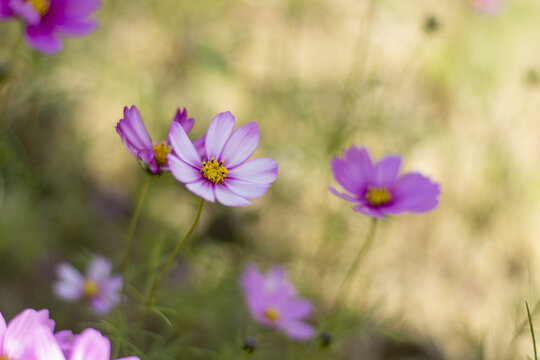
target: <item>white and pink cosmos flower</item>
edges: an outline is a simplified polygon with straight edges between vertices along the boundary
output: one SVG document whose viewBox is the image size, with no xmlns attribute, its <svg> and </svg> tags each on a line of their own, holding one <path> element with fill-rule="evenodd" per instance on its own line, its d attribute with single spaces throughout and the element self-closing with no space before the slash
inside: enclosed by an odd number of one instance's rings
<svg viewBox="0 0 540 360">
<path fill-rule="evenodd" d="M 102 256 L 94 256 L 91 260 L 85 275 L 82 274 L 76 269 L 68 263 L 62 263 L 57 268 L 57 274 L 59 279 L 54 285 L 53 289 L 56 295 L 63 300 L 74 301 L 86 298 L 90 301 L 90 306 L 93 311 L 98 314 L 104 314 L 108 313 L 110 309 L 118 305 L 120 301 L 120 293 L 122 286 L 122 276 L 117 274 L 115 275 L 111 274 L 112 268 L 111 262 Z"/>
<path fill-rule="evenodd" d="M 5 360 L 110 360 L 110 342 L 98 331 L 90 328 L 71 338 L 68 345 L 66 336 L 66 332 L 53 333 L 55 324 L 53 320 L 49 318 L 48 310 L 25 309 L 7 324 L 2 314 L 0 312 L 0 359 Z M 138 357 L 127 357 L 119 360 L 138 360 Z"/>
<path fill-rule="evenodd" d="M 173 151 L 167 157 L 170 170 L 173 176 L 179 181 L 185 184 L 189 190 L 206 201 L 212 202 L 217 201 L 226 206 L 245 206 L 252 203 L 247 199 L 261 197 L 278 175 L 278 164 L 272 158 L 261 158 L 248 160 L 253 154 L 259 143 L 259 129 L 257 123 L 251 122 L 239 127 L 234 132 L 235 124 L 235 117 L 229 112 L 223 112 L 214 117 L 205 135 L 204 144 L 204 152 L 202 156 L 197 150 L 196 144 L 191 142 L 184 128 L 176 123 L 172 123 L 169 138 Z"/>
</svg>

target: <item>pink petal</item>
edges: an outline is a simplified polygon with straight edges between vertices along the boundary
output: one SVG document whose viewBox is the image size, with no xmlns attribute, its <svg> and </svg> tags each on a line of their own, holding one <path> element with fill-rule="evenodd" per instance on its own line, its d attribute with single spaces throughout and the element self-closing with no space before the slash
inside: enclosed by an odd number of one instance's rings
<svg viewBox="0 0 540 360">
<path fill-rule="evenodd" d="M 258 184 L 236 179 L 229 179 L 225 178 L 225 183 L 228 188 L 236 194 L 242 197 L 247 198 L 256 198 L 262 196 L 267 190 L 271 185 L 269 184 Z"/>
<path fill-rule="evenodd" d="M 220 203 L 226 206 L 246 206 L 252 203 L 244 198 L 236 194 L 229 189 L 226 185 L 218 183 L 216 184 L 214 189 L 216 198 Z"/>
<path fill-rule="evenodd" d="M 392 155 L 383 157 L 374 167 L 375 177 L 375 185 L 382 187 L 387 187 L 392 185 L 396 180 L 399 173 L 400 168 L 401 164 L 401 157 L 399 156 Z"/>
<path fill-rule="evenodd" d="M 103 281 L 107 280 L 110 276 L 112 268 L 112 264 L 109 260 L 102 256 L 94 256 L 91 260 L 87 270 L 87 276 L 95 281 Z"/>
<path fill-rule="evenodd" d="M 51 33 L 43 33 L 38 30 L 34 30 L 34 26 L 27 27 L 25 39 L 29 46 L 30 46 L 37 50 L 49 55 L 57 52 L 62 51 L 63 45 L 60 39 L 57 34 Z"/>
<path fill-rule="evenodd" d="M 1 312 L 0 313 L 0 354 L 4 353 L 3 352 L 3 342 L 6 329 L 6 323 L 4 318 Z"/>
<path fill-rule="evenodd" d="M 66 35 L 75 36 L 82 36 L 86 35 L 90 33 L 96 29 L 98 25 L 94 20 L 80 19 L 75 19 L 66 19 L 60 24 L 58 26 L 59 31 Z"/>
<path fill-rule="evenodd" d="M 374 169 L 368 151 L 364 148 L 357 148 L 353 146 L 348 150 L 344 152 L 343 160 L 336 156 L 332 161 L 331 166 L 332 172 L 337 182 L 346 190 L 350 193 L 357 196 L 361 196 L 368 184 L 372 184 L 374 180 Z"/>
<path fill-rule="evenodd" d="M 171 144 L 176 155 L 183 161 L 191 165 L 196 168 L 200 168 L 202 165 L 202 161 L 195 149 L 192 143 L 188 137 L 186 133 L 180 124 L 176 122 L 172 122 L 169 134 L 169 141 Z"/>
<path fill-rule="evenodd" d="M 290 300 L 281 308 L 282 312 L 282 316 L 286 318 L 303 318 L 309 315 L 312 310 L 312 306 L 310 301 L 306 300 Z"/>
<path fill-rule="evenodd" d="M 70 360 L 110 360 L 110 343 L 108 339 L 101 335 L 101 333 L 93 329 L 90 328 L 83 331 L 77 338 L 74 343 L 72 353 Z"/>
<path fill-rule="evenodd" d="M 368 216 L 376 218 L 384 218 L 384 214 L 382 213 L 380 209 L 375 208 L 367 204 L 363 204 L 353 207 L 353 210 L 362 214 Z"/>
<path fill-rule="evenodd" d="M 259 142 L 259 129 L 257 123 L 251 122 L 238 128 L 231 136 L 224 147 L 219 160 L 223 160 L 225 165 L 229 170 L 244 162 L 252 156 Z"/>
<path fill-rule="evenodd" d="M 355 203 L 360 203 L 361 201 L 356 198 L 353 197 L 344 193 L 342 193 L 338 191 L 333 187 L 328 187 L 328 190 L 333 194 L 347 201 Z"/>
<path fill-rule="evenodd" d="M 205 143 L 206 155 L 207 161 L 213 157 L 217 160 L 221 158 L 221 154 L 224 147 L 231 135 L 235 125 L 235 118 L 228 110 L 227 112 L 223 112 L 215 116 L 211 122 L 206 133 Z"/>
<path fill-rule="evenodd" d="M 167 160 L 169 167 L 169 169 L 172 174 L 179 182 L 186 183 L 190 183 L 201 180 L 203 179 L 200 170 L 184 162 L 174 155 L 168 154 L 167 156 Z"/>
<path fill-rule="evenodd" d="M 77 270 L 67 263 L 62 263 L 57 268 L 57 273 L 59 280 L 54 284 L 53 289 L 54 292 L 59 298 L 67 300 L 76 300 L 82 297 L 82 289 L 84 281 L 83 277 Z"/>
<path fill-rule="evenodd" d="M 33 340 L 29 335 L 34 328 L 45 325 L 40 324 L 38 312 L 33 309 L 26 309 L 20 313 L 14 318 L 11 320 L 6 329 L 4 336 L 4 353 L 7 357 L 16 359 L 20 357 L 26 349 L 28 347 L 32 345 Z"/>
<path fill-rule="evenodd" d="M 247 181 L 259 184 L 268 184 L 274 181 L 278 175 L 278 164 L 272 158 L 258 158 L 246 162 L 229 171 L 226 178 L 234 178 L 240 180 Z"/>
<path fill-rule="evenodd" d="M 386 206 L 381 207 L 381 211 L 390 214 L 397 214 L 406 211 L 416 213 L 421 213 L 429 211 L 435 208 L 438 204 L 438 197 L 440 193 L 440 189 L 439 184 L 432 181 L 428 178 L 418 173 L 407 173 L 397 180 L 392 190 L 393 201 Z"/>
<path fill-rule="evenodd" d="M 290 320 L 280 325 L 281 327 L 289 337 L 295 340 L 305 341 L 311 339 L 314 333 L 314 328 L 307 324 L 300 321 L 294 320 Z"/>
<path fill-rule="evenodd" d="M 186 183 L 186 188 L 192 192 L 196 195 L 209 202 L 215 202 L 215 196 L 213 183 L 210 182 L 204 179 L 200 179 L 202 180 L 187 184 Z"/>
</svg>

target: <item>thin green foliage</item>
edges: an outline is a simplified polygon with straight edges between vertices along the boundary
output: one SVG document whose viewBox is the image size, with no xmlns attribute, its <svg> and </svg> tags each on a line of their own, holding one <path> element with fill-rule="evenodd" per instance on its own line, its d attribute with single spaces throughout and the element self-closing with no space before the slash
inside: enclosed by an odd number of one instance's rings
<svg viewBox="0 0 540 360">
<path fill-rule="evenodd" d="M 528 303 L 525 301 L 530 329 L 532 340 L 534 351 L 534 359 L 537 360 L 538 360 L 536 344 L 535 337 L 534 329 L 532 321 L 532 319 Z"/>
</svg>

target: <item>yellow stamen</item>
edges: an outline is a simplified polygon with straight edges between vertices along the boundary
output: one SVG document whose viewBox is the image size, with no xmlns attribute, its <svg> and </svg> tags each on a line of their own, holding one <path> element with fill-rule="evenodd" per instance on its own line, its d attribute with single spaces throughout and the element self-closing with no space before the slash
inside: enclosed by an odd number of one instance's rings
<svg viewBox="0 0 540 360">
<path fill-rule="evenodd" d="M 223 161 L 218 163 L 213 157 L 208 161 L 203 161 L 203 165 L 200 170 L 203 176 L 210 181 L 217 184 L 217 183 L 222 182 L 229 170 L 223 166 Z"/>
<path fill-rule="evenodd" d="M 0 355 L 0 360 L 10 360 L 10 359 L 3 355 Z"/>
<path fill-rule="evenodd" d="M 164 141 L 161 141 L 161 142 L 155 145 L 154 145 L 153 149 L 154 153 L 154 159 L 157 165 L 165 165 L 167 161 L 166 157 L 171 151 L 170 147 L 167 146 Z"/>
<path fill-rule="evenodd" d="M 269 307 L 264 310 L 264 315 L 267 319 L 271 321 L 275 321 L 279 319 L 280 318 L 280 314 L 278 310 L 272 307 Z"/>
<path fill-rule="evenodd" d="M 41 16 L 45 15 L 48 11 L 50 7 L 50 2 L 46 0 L 28 0 L 28 1 L 33 7 Z M 2 360 L 2 358 L 0 358 L 0 360 Z"/>
<path fill-rule="evenodd" d="M 92 297 L 96 295 L 100 291 L 96 282 L 88 278 L 87 278 L 83 286 L 83 294 L 87 297 Z M 1 357 L 0 360 L 2 360 Z"/>
<path fill-rule="evenodd" d="M 368 190 L 365 196 L 365 199 L 373 206 L 378 206 L 386 204 L 390 202 L 391 200 L 391 195 L 389 191 L 388 191 L 386 187 L 375 188 L 375 187 L 368 186 Z"/>
</svg>

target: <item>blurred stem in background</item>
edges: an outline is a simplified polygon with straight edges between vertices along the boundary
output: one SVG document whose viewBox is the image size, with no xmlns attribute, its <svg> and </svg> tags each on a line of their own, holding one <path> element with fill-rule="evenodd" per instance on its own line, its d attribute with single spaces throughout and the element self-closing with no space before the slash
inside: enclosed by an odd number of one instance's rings
<svg viewBox="0 0 540 360">
<path fill-rule="evenodd" d="M 377 226 L 378 222 L 376 218 L 372 218 L 370 227 L 365 240 L 361 248 L 356 256 L 339 288 L 333 307 L 334 310 L 339 303 L 342 298 L 346 297 L 348 290 L 348 285 L 351 279 L 355 273 L 361 260 L 370 246 L 375 236 Z"/>
<path fill-rule="evenodd" d="M 141 332 L 143 327 L 150 308 L 154 305 L 156 292 L 160 286 L 163 279 L 168 272 L 174 261 L 179 252 L 193 231 L 199 220 L 203 207 L 204 203 L 204 199 L 201 199 L 195 218 L 191 226 L 184 236 L 170 255 L 159 273 L 155 276 L 146 301 L 144 307 L 144 308 L 138 327 L 137 331 L 136 340 L 139 341 Z"/>
<path fill-rule="evenodd" d="M 143 204 L 145 200 L 152 180 L 152 176 L 147 176 L 147 180 L 144 184 L 137 203 L 136 208 L 130 223 L 126 244 L 123 263 L 123 273 L 122 298 L 122 311 L 125 304 L 125 299 L 126 291 L 129 281 L 129 268 L 133 241 L 134 233 Z"/>
<path fill-rule="evenodd" d="M 535 335 L 532 320 L 530 310 L 527 301 L 525 301 L 527 311 L 528 321 L 529 323 L 532 340 L 534 352 L 534 359 L 537 360 L 538 360 L 537 354 L 537 350 L 536 346 Z"/>
</svg>

